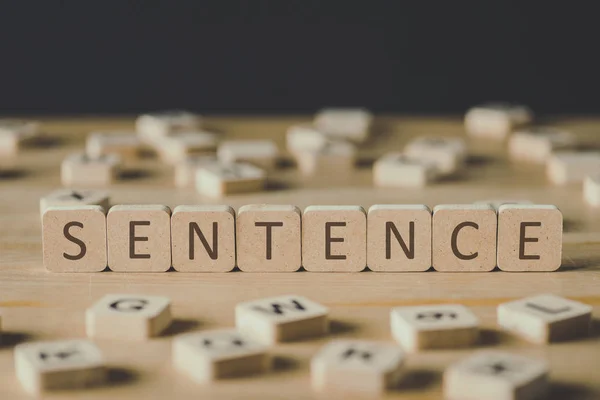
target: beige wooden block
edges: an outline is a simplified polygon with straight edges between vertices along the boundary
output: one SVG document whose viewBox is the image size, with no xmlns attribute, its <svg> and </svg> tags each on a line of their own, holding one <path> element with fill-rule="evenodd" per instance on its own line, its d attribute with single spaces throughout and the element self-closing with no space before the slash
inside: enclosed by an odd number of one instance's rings
<svg viewBox="0 0 600 400">
<path fill-rule="evenodd" d="M 236 263 L 235 211 L 231 207 L 224 205 L 205 205 L 189 206 L 184 205 L 175 207 L 171 220 L 171 230 L 172 264 L 175 270 L 182 272 L 227 272 L 232 270 Z"/>
<path fill-rule="evenodd" d="M 39 135 L 39 125 L 37 122 L 13 119 L 0 119 L 0 156 L 4 157 L 13 156 L 17 154 L 23 144 Z"/>
<path fill-rule="evenodd" d="M 500 206 L 506 204 L 533 204 L 533 202 L 529 200 L 523 199 L 492 199 L 488 200 L 483 200 L 474 202 L 473 204 L 479 205 L 483 204 L 487 204 L 491 206 L 497 211 L 498 211 Z"/>
<path fill-rule="evenodd" d="M 298 270 L 302 264 L 301 257 L 301 212 L 298 207 L 291 205 L 245 205 L 239 209 L 236 226 L 237 250 L 237 265 L 243 272 L 293 272 Z"/>
<path fill-rule="evenodd" d="M 95 205 L 101 206 L 105 211 L 109 209 L 110 205 L 110 198 L 108 192 L 100 190 L 80 189 L 59 189 L 40 198 L 40 217 L 49 207 L 62 206 L 72 206 Z"/>
<path fill-rule="evenodd" d="M 405 356 L 399 347 L 385 343 L 365 340 L 334 340 L 325 345 L 311 360 L 311 380 L 313 389 L 319 392 L 329 392 L 346 393 L 351 396 L 358 393 L 366 395 L 381 395 L 388 389 L 396 388 L 402 375 Z"/>
<path fill-rule="evenodd" d="M 427 349 L 452 348 L 464 348 L 476 344 L 479 338 L 479 323 L 477 318 L 467 307 L 456 304 L 442 304 L 422 306 L 398 307 L 391 310 L 391 327 L 392 335 L 405 351 L 414 352 Z"/>
<path fill-rule="evenodd" d="M 314 124 L 316 128 L 331 137 L 335 137 L 361 143 L 365 141 L 369 136 L 370 131 L 373 118 L 372 114 L 367 109 L 354 108 L 342 109 L 330 108 L 319 111 L 314 118 Z"/>
<path fill-rule="evenodd" d="M 298 150 L 294 154 L 299 170 L 305 175 L 318 175 L 321 177 L 334 177 L 347 176 L 353 172 L 356 161 L 357 152 L 355 145 L 349 142 L 338 140 L 328 140 L 323 147 L 317 150 Z"/>
<path fill-rule="evenodd" d="M 465 128 L 468 134 L 475 137 L 487 138 L 500 140 L 506 138 L 514 128 L 524 125 L 532 121 L 533 117 L 531 110 L 522 105 L 509 104 L 505 103 L 491 103 L 469 109 L 465 116 Z"/>
<path fill-rule="evenodd" d="M 388 272 L 411 271 L 427 271 L 431 266 L 431 259 L 432 249 L 431 244 L 432 218 L 431 211 L 426 205 L 374 205 L 368 210 L 367 223 L 367 266 L 373 271 Z"/>
<path fill-rule="evenodd" d="M 547 363 L 543 361 L 519 355 L 495 351 L 481 351 L 451 365 L 444 371 L 443 384 L 444 398 L 451 400 L 531 400 L 543 398 L 548 389 L 548 377 L 549 369 Z"/>
<path fill-rule="evenodd" d="M 375 162 L 373 168 L 373 178 L 376 186 L 385 187 L 421 187 L 427 185 L 439 176 L 439 172 L 433 163 L 424 160 L 411 158 L 400 152 L 391 152 L 384 155 Z"/>
<path fill-rule="evenodd" d="M 458 272 L 462 271 L 475 272 L 492 271 L 496 265 L 497 213 L 491 205 L 487 204 L 439 205 L 433 209 L 432 262 L 433 266 L 437 271 L 450 272 Z"/>
<path fill-rule="evenodd" d="M 82 153 L 75 153 L 64 159 L 61 165 L 61 176 L 62 184 L 66 186 L 102 186 L 111 184 L 118 178 L 121 162 L 121 158 L 114 154 L 110 154 L 93 159 Z"/>
<path fill-rule="evenodd" d="M 171 324 L 172 320 L 170 307 L 171 303 L 169 298 L 161 296 L 152 296 L 136 294 L 107 294 L 85 311 L 87 337 L 99 339 L 113 339 L 142 340 L 158 336 Z"/>
<path fill-rule="evenodd" d="M 216 150 L 218 141 L 218 134 L 205 131 L 188 131 L 173 134 L 161 138 L 157 143 L 156 148 L 162 160 L 168 163 L 175 164 L 185 161 L 188 157 L 196 155 L 209 155 Z"/>
<path fill-rule="evenodd" d="M 117 154 L 123 159 L 134 159 L 138 157 L 142 150 L 142 142 L 135 132 L 126 132 L 117 131 L 113 132 L 93 132 L 88 135 L 86 142 L 86 153 L 89 158 L 94 159 L 110 154 Z"/>
<path fill-rule="evenodd" d="M 53 272 L 96 272 L 103 271 L 107 265 L 107 236 L 105 211 L 102 207 L 94 205 L 82 205 L 80 206 L 68 206 L 50 207 L 44 212 L 42 221 L 43 262 L 46 269 Z"/>
<path fill-rule="evenodd" d="M 505 303 L 499 305 L 497 312 L 498 325 L 505 329 L 518 335 L 531 342 L 541 344 L 567 340 L 587 336 L 590 328 L 592 309 L 589 305 L 550 294 L 543 294 Z"/>
<path fill-rule="evenodd" d="M 229 165 L 218 163 L 214 163 L 204 165 L 197 169 L 195 179 L 197 193 L 210 197 L 221 197 L 232 194 L 262 191 L 266 183 L 266 174 L 264 170 L 247 163 L 237 163 Z"/>
<path fill-rule="evenodd" d="M 583 197 L 587 204 L 596 207 L 600 207 L 600 173 L 596 172 L 592 172 L 592 173 L 585 177 L 583 187 Z"/>
<path fill-rule="evenodd" d="M 506 204 L 499 207 L 498 218 L 497 265 L 502 271 L 555 271 L 560 267 L 562 255 L 562 239 L 563 217 L 559 209 L 553 205 Z"/>
<path fill-rule="evenodd" d="M 216 163 L 217 161 L 216 155 L 192 155 L 187 157 L 182 161 L 175 164 L 175 185 L 180 188 L 193 186 L 197 169 L 205 165 Z"/>
<path fill-rule="evenodd" d="M 125 272 L 165 272 L 171 267 L 171 240 L 170 223 L 171 213 L 169 208 L 163 205 L 118 205 L 112 207 L 107 216 L 108 262 L 110 269 L 114 271 Z"/>
<path fill-rule="evenodd" d="M 270 140 L 232 140 L 222 142 L 219 146 L 217 152 L 217 156 L 220 161 L 225 164 L 234 164 L 240 162 L 249 163 L 263 169 L 269 170 L 275 168 L 279 157 L 279 151 L 274 141 Z"/>
<path fill-rule="evenodd" d="M 321 149 L 327 144 L 329 140 L 327 136 L 310 124 L 301 124 L 299 125 L 294 125 L 289 127 L 286 133 L 286 143 L 287 149 L 290 153 L 294 153 L 302 151 L 315 152 Z"/>
<path fill-rule="evenodd" d="M 234 329 L 220 329 L 180 335 L 173 340 L 172 351 L 172 361 L 175 369 L 187 375 L 198 383 L 205 384 L 219 379 L 236 377 L 263 373 L 270 369 L 271 363 L 266 347 Z"/>
<path fill-rule="evenodd" d="M 32 395 L 40 395 L 44 392 L 48 391 L 70 389 L 80 389 L 101 384 L 107 380 L 107 373 L 102 355 L 98 347 L 88 340 L 76 339 L 69 340 L 23 343 L 16 346 L 14 351 L 15 369 L 17 378 L 25 390 Z"/>
<path fill-rule="evenodd" d="M 519 130 L 515 132 L 509 137 L 508 148 L 510 158 L 517 161 L 527 161 L 537 163 L 545 163 L 554 151 L 574 148 L 577 143 L 577 138 L 570 132 L 563 129 L 542 126 Z"/>
<path fill-rule="evenodd" d="M 575 183 L 581 183 L 587 175 L 600 169 L 600 152 L 569 152 L 565 151 L 555 153 L 549 158 L 546 164 L 546 171 L 548 179 L 555 185 L 561 185 Z"/>
<path fill-rule="evenodd" d="M 304 268 L 308 271 L 317 272 L 361 272 L 366 266 L 366 212 L 361 206 L 309 206 L 304 211 L 302 219 L 302 259 Z"/>
<path fill-rule="evenodd" d="M 136 119 L 136 130 L 142 139 L 148 143 L 152 143 L 165 136 L 176 132 L 196 130 L 201 128 L 202 119 L 199 115 L 185 111 L 177 110 L 173 110 L 141 115 Z"/>
<path fill-rule="evenodd" d="M 464 168 L 467 157 L 467 147 L 464 139 L 456 137 L 446 137 L 422 136 L 414 139 L 407 144 L 404 149 L 404 154 L 410 159 L 416 159 L 428 162 L 434 165 L 440 174 L 445 175 L 453 174 Z"/>
<path fill-rule="evenodd" d="M 279 342 L 295 341 L 327 334 L 329 330 L 328 314 L 329 310 L 325 307 L 302 296 L 289 295 L 260 299 L 237 304 L 235 310 L 236 328 L 241 332 L 249 335 L 262 343 L 273 344 Z"/>
</svg>

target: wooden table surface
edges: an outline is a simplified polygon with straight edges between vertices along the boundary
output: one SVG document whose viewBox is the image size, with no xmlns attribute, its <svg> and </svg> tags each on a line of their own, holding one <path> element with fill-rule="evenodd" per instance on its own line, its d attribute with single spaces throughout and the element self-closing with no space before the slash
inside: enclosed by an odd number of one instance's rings
<svg viewBox="0 0 600 400">
<path fill-rule="evenodd" d="M 331 338 L 357 338 L 390 341 L 389 312 L 393 306 L 445 303 L 460 303 L 470 307 L 482 321 L 483 331 L 479 349 L 500 349 L 546 359 L 551 364 L 552 399 L 600 399 L 600 211 L 584 205 L 580 186 L 554 187 L 546 181 L 543 166 L 509 163 L 504 144 L 470 140 L 470 160 L 465 174 L 421 189 L 383 189 L 372 187 L 372 160 L 386 151 L 402 148 L 403 143 L 418 135 L 465 135 L 460 117 L 403 117 L 383 116 L 376 119 L 374 138 L 360 149 L 360 162 L 350 177 L 326 176 L 302 178 L 292 163 L 286 163 L 272 175 L 266 192 L 233 196 L 217 201 L 237 207 L 251 203 L 296 204 L 302 208 L 312 204 L 359 204 L 366 208 L 376 203 L 423 203 L 431 206 L 444 203 L 463 203 L 491 199 L 528 199 L 538 203 L 555 204 L 564 212 L 565 222 L 563 267 L 554 273 L 508 273 L 497 271 L 486 273 L 378 273 L 367 271 L 359 273 L 208 273 L 48 273 L 42 266 L 39 197 L 61 186 L 58 167 L 65 154 L 83 148 L 85 134 L 92 130 L 133 128 L 133 118 L 41 119 L 49 140 L 44 145 L 22 151 L 16 161 L 15 172 L 0 172 L 0 306 L 3 328 L 0 350 L 0 400 L 26 398 L 14 375 L 12 346 L 23 341 L 85 337 L 84 310 L 106 293 L 138 293 L 170 296 L 176 321 L 164 336 L 145 342 L 97 341 L 110 367 L 111 385 L 83 391 L 62 391 L 47 397 L 55 399 L 157 399 L 218 398 L 304 399 L 315 397 L 309 384 L 309 362 L 312 355 Z M 224 381 L 201 387 L 171 368 L 171 336 L 188 331 L 234 326 L 234 305 L 241 301 L 283 294 L 300 294 L 331 307 L 332 335 L 319 339 L 274 346 L 272 352 L 275 356 L 274 370 L 266 375 Z M 532 345 L 496 328 L 496 306 L 502 302 L 547 291 L 593 305 L 596 319 L 589 338 L 547 346 Z M 110 188 L 113 203 L 159 203 L 172 207 L 182 204 L 216 203 L 195 193 L 194 189 L 177 189 L 174 185 L 172 168 L 151 157 L 129 165 L 125 178 Z M 405 379 L 398 389 L 388 394 L 390 398 L 432 399 L 441 397 L 441 373 L 447 365 L 470 354 L 474 349 L 430 351 L 408 356 Z M 272 138 L 284 149 L 286 126 L 311 119 L 307 116 L 289 117 L 207 117 L 207 126 L 223 132 L 224 137 Z M 550 122 L 576 131 L 588 148 L 600 146 L 600 118 L 570 118 Z"/>
</svg>

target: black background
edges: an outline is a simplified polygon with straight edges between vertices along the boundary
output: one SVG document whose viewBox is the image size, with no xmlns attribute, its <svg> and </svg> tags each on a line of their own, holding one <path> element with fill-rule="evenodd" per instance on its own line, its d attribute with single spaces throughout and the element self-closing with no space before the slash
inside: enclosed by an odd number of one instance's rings
<svg viewBox="0 0 600 400">
<path fill-rule="evenodd" d="M 30 113 L 41 114 L 113 114 L 177 108 L 220 113 L 272 113 L 311 112 L 323 106 L 365 106 L 377 112 L 422 113 L 460 113 L 473 104 L 493 100 L 524 102 L 540 113 L 596 113 L 600 110 L 599 17 L 592 2 L 515 2 L 393 1 L 194 1 L 156 2 L 140 1 L 39 1 L 0 1 L 0 114 Z"/>
</svg>

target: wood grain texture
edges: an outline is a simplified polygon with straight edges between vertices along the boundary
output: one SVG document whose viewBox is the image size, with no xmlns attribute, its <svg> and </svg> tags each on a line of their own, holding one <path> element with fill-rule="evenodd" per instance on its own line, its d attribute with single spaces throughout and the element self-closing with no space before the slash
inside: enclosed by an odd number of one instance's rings
<svg viewBox="0 0 600 400">
<path fill-rule="evenodd" d="M 430 207 L 445 203 L 468 203 L 480 200 L 513 198 L 557 205 L 565 215 L 563 268 L 553 273 L 441 273 L 437 272 L 397 273 L 242 273 L 102 273 L 54 274 L 43 269 L 39 201 L 40 197 L 60 187 L 60 162 L 64 156 L 83 147 L 86 133 L 93 130 L 132 129 L 134 118 L 58 119 L 40 120 L 47 135 L 44 145 L 22 151 L 16 161 L 16 172 L 0 171 L 0 310 L 4 327 L 0 347 L 0 399 L 27 398 L 15 378 L 12 347 L 23 340 L 47 340 L 85 337 L 85 309 L 106 293 L 139 293 L 171 297 L 175 322 L 162 337 L 142 343 L 97 340 L 111 369 L 109 386 L 84 391 L 55 393 L 50 399 L 101 399 L 109 397 L 124 399 L 197 399 L 280 398 L 309 399 L 317 397 L 310 388 L 309 359 L 331 338 L 391 341 L 389 311 L 394 306 L 446 303 L 468 305 L 481 321 L 484 329 L 481 348 L 510 351 L 547 359 L 551 366 L 552 399 L 596 399 L 600 397 L 600 322 L 600 210 L 584 205 L 580 185 L 554 186 L 547 182 L 543 166 L 508 162 L 504 145 L 469 139 L 470 154 L 464 174 L 423 188 L 375 188 L 372 183 L 372 160 L 389 150 L 399 150 L 412 138 L 422 135 L 465 136 L 461 118 L 414 118 L 389 116 L 376 118 L 374 138 L 360 147 L 358 167 L 347 176 L 304 176 L 287 163 L 271 173 L 266 192 L 231 196 L 218 200 L 202 197 L 191 188 L 175 188 L 173 167 L 147 157 L 128 165 L 122 179 L 109 188 L 114 203 L 131 204 L 141 203 L 164 204 L 170 207 L 183 204 L 230 204 L 237 210 L 241 205 L 258 203 L 308 205 L 356 205 L 424 203 Z M 274 346 L 275 370 L 264 375 L 223 381 L 213 386 L 200 386 L 171 368 L 171 341 L 174 334 L 233 326 L 235 303 L 259 298 L 288 294 L 300 294 L 331 308 L 332 334 L 328 337 Z M 591 338 L 545 346 L 533 345 L 498 330 L 496 323 L 496 306 L 502 302 L 548 291 L 593 305 L 595 319 Z M 429 351 L 407 357 L 407 377 L 399 389 L 390 393 L 388 398 L 433 399 L 441 397 L 441 371 L 451 363 L 470 355 L 470 349 Z M 207 128 L 224 132 L 225 139 L 272 138 L 283 150 L 287 126 L 311 120 L 307 117 L 252 118 L 248 117 L 206 118 Z M 599 119 L 577 119 L 556 121 L 558 126 L 573 130 L 585 144 L 598 146 Z"/>
</svg>

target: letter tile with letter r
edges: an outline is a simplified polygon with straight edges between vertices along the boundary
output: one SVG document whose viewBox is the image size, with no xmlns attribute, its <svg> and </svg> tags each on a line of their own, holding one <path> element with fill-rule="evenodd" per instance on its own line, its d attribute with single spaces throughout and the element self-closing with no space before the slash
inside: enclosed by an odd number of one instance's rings
<svg viewBox="0 0 600 400">
<path fill-rule="evenodd" d="M 505 303 L 499 305 L 497 315 L 499 325 L 505 329 L 518 335 L 532 342 L 542 344 L 551 342 L 562 341 L 587 335 L 590 328 L 592 307 L 586 304 L 550 294 L 543 294 Z"/>
<path fill-rule="evenodd" d="M 401 349 L 397 346 L 381 342 L 361 340 L 334 340 L 325 345 L 311 360 L 311 378 L 313 389 L 319 392 L 335 392 L 358 393 L 374 395 L 380 395 L 387 389 L 395 387 L 398 383 L 402 373 L 402 368 L 405 357 Z"/>
<path fill-rule="evenodd" d="M 269 369 L 271 363 L 266 347 L 234 329 L 222 329 L 179 335 L 174 339 L 172 349 L 172 360 L 174 368 L 186 374 L 199 383 L 208 383 L 217 379 L 262 373 Z"/>
<path fill-rule="evenodd" d="M 327 308 L 302 296 L 288 295 L 256 300 L 237 304 L 235 310 L 236 326 L 241 332 L 246 333 L 263 343 L 272 344 L 279 342 L 293 341 L 326 334 L 329 330 L 328 312 Z"/>
</svg>

